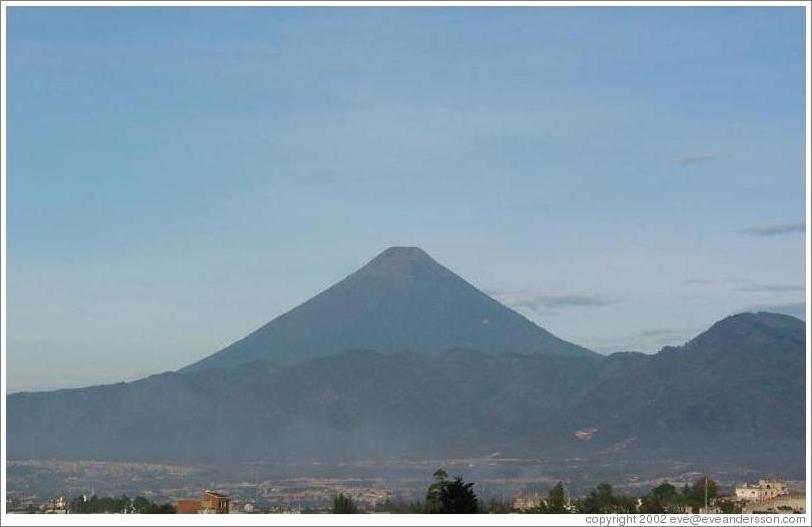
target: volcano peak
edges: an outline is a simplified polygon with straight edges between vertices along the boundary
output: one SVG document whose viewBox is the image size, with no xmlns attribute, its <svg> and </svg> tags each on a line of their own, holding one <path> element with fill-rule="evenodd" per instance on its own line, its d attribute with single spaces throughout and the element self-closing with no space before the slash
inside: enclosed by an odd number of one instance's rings
<svg viewBox="0 0 812 527">
<path fill-rule="evenodd" d="M 420 352 L 434 352 L 461 347 L 487 352 L 539 353 L 555 355 L 595 355 L 590 351 L 562 340 L 488 296 L 436 261 L 420 248 L 399 246 L 386 249 L 349 276 L 219 352 L 181 370 L 192 371 L 217 366 L 233 366 L 258 361 L 270 361 L 276 364 L 290 363 L 355 349 L 370 350 L 387 353 L 408 349 Z"/>
<path fill-rule="evenodd" d="M 371 275 L 399 277 L 406 276 L 419 276 L 446 271 L 447 270 L 419 247 L 393 246 L 384 250 L 355 273 L 358 276 L 367 276 Z"/>
</svg>

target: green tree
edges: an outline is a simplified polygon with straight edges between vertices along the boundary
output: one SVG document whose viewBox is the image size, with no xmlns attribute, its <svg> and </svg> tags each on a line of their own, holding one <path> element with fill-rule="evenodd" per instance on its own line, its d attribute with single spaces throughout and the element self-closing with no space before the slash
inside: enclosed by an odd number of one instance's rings
<svg viewBox="0 0 812 527">
<path fill-rule="evenodd" d="M 718 487 L 716 482 L 705 475 L 703 475 L 695 480 L 690 487 L 686 485 L 683 489 L 683 499 L 686 505 L 690 506 L 693 512 L 697 512 L 700 508 L 705 506 L 707 500 L 708 505 L 713 504 L 718 496 Z"/>
<path fill-rule="evenodd" d="M 175 514 L 175 507 L 168 503 L 159 505 L 151 501 L 144 497 L 140 496 L 132 500 L 125 495 L 119 498 L 105 497 L 98 497 L 94 495 L 89 498 L 84 496 L 75 498 L 70 502 L 69 509 L 71 513 L 127 513 L 150 514 Z"/>
<path fill-rule="evenodd" d="M 612 512 L 613 492 L 611 485 L 607 483 L 601 483 L 593 490 L 590 493 L 586 498 L 582 500 L 579 509 L 583 513 L 608 513 Z"/>
<path fill-rule="evenodd" d="M 353 514 L 358 513 L 356 504 L 352 498 L 341 493 L 340 493 L 334 497 L 332 513 L 335 514 Z"/>
<path fill-rule="evenodd" d="M 442 503 L 441 499 L 442 489 L 448 485 L 448 475 L 446 471 L 439 467 L 434 473 L 434 482 L 429 487 L 426 494 L 426 504 L 424 513 L 438 513 L 442 512 Z"/>
<path fill-rule="evenodd" d="M 143 514 L 148 513 L 152 513 L 152 510 L 158 507 L 154 504 L 144 497 L 139 496 L 134 499 L 132 504 L 133 512 Z"/>
<path fill-rule="evenodd" d="M 561 514 L 571 512 L 568 502 L 566 494 L 564 490 L 563 484 L 560 480 L 548 493 L 547 498 L 545 499 L 535 507 L 529 510 L 530 513 L 545 514 Z"/>
<path fill-rule="evenodd" d="M 627 496 L 614 496 L 612 486 L 608 483 L 601 483 L 585 498 L 577 504 L 577 510 L 582 513 L 594 514 L 601 513 L 632 513 L 636 512 L 637 506 L 635 498 Z"/>
<path fill-rule="evenodd" d="M 424 513 L 462 514 L 477 513 L 479 508 L 478 498 L 473 490 L 474 483 L 467 483 L 459 476 L 449 481 L 447 472 L 440 467 L 434 474 L 435 481 L 429 487 L 426 494 L 426 504 Z"/>
<path fill-rule="evenodd" d="M 654 488 L 646 495 L 641 498 L 640 512 L 649 513 L 677 513 L 682 512 L 683 497 L 675 486 L 665 482 Z"/>
<path fill-rule="evenodd" d="M 442 505 L 441 513 L 450 514 L 473 514 L 478 512 L 478 499 L 473 490 L 474 483 L 470 482 L 468 483 L 464 482 L 462 478 L 458 476 L 442 488 L 440 497 Z"/>
<path fill-rule="evenodd" d="M 560 480 L 549 492 L 545 503 L 548 513 L 558 514 L 570 512 L 569 511 L 566 495 L 563 486 L 563 484 Z"/>
<path fill-rule="evenodd" d="M 638 501 L 636 497 L 632 496 L 617 496 L 615 503 L 615 511 L 619 513 L 629 514 L 637 512 L 638 505 Z"/>
</svg>

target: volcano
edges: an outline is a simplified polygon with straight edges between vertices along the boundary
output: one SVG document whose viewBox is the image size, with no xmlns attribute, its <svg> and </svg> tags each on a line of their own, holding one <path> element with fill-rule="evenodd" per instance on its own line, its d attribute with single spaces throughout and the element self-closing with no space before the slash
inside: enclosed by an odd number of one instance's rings
<svg viewBox="0 0 812 527">
<path fill-rule="evenodd" d="M 730 463 L 739 468 L 802 475 L 805 451 L 805 323 L 793 317 L 768 313 L 742 313 L 725 318 L 682 346 L 664 348 L 656 354 L 618 353 L 605 357 L 560 339 L 475 288 L 417 248 L 389 248 L 349 277 L 224 349 L 178 371 L 158 374 L 134 382 L 59 391 L 10 394 L 7 398 L 7 454 L 9 459 L 89 459 L 123 461 L 331 461 L 482 457 L 494 452 L 513 458 L 578 458 L 599 468 L 609 456 L 632 464 L 676 460 L 704 463 Z"/>
<path fill-rule="evenodd" d="M 597 356 L 594 352 L 561 339 L 485 294 L 430 257 L 418 247 L 391 247 L 338 283 L 222 350 L 182 370 L 190 372 L 216 367 L 231 367 L 263 360 L 278 365 L 354 350 L 368 350 L 387 353 L 409 350 L 419 352 L 436 352 L 458 347 L 497 353 L 538 353 L 562 356 Z"/>
</svg>

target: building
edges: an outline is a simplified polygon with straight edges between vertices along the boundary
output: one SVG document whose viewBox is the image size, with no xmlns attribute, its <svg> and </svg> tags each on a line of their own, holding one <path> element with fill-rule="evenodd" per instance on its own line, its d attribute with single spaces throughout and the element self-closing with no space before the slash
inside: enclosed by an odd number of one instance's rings
<svg viewBox="0 0 812 527">
<path fill-rule="evenodd" d="M 202 499 L 180 499 L 175 502 L 176 514 L 228 514 L 230 511 L 230 498 L 225 494 L 210 490 L 205 490 Z"/>
<path fill-rule="evenodd" d="M 46 514 L 68 514 L 68 503 L 65 497 L 59 497 L 54 499 L 49 500 L 42 508 L 42 512 Z"/>
<path fill-rule="evenodd" d="M 756 502 L 771 500 L 777 497 L 787 495 L 789 492 L 787 484 L 783 480 L 775 479 L 762 479 L 756 484 L 751 485 L 747 483 L 736 487 L 735 492 L 737 501 Z"/>
<path fill-rule="evenodd" d="M 513 503 L 513 508 L 517 510 L 524 511 L 538 507 L 543 501 L 537 494 L 533 495 L 522 495 L 514 498 Z"/>
<path fill-rule="evenodd" d="M 204 491 L 204 496 L 201 502 L 201 513 L 216 514 L 228 514 L 230 507 L 230 498 L 225 494 L 209 490 Z"/>
<path fill-rule="evenodd" d="M 200 512 L 201 506 L 201 500 L 189 499 L 176 500 L 175 504 L 176 514 L 196 514 Z"/>
</svg>

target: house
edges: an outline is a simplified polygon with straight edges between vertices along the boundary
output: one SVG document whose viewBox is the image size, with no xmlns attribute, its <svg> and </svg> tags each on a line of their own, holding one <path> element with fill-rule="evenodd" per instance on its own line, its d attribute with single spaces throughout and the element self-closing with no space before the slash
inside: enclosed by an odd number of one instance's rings
<svg viewBox="0 0 812 527">
<path fill-rule="evenodd" d="M 789 492 L 787 484 L 783 480 L 775 479 L 762 479 L 756 484 L 751 485 L 746 483 L 735 488 L 736 499 L 740 501 L 755 502 L 770 500 L 774 498 L 788 494 Z"/>
<path fill-rule="evenodd" d="M 230 498 L 225 494 L 216 491 L 206 490 L 202 501 L 201 502 L 201 513 L 217 514 L 228 514 L 230 507 Z"/>
<path fill-rule="evenodd" d="M 200 512 L 201 506 L 201 500 L 189 499 L 176 500 L 175 504 L 176 514 L 196 514 Z"/>
<path fill-rule="evenodd" d="M 538 495 L 539 494 L 535 494 L 531 496 L 526 496 L 524 495 L 514 498 L 513 503 L 513 508 L 517 510 L 524 511 L 538 507 L 543 501 Z"/>
<path fill-rule="evenodd" d="M 42 508 L 45 514 L 68 514 L 68 503 L 65 497 L 60 497 L 53 499 L 49 500 Z"/>
<path fill-rule="evenodd" d="M 205 489 L 202 499 L 180 499 L 175 502 L 176 514 L 228 514 L 230 511 L 230 498 L 225 494 L 215 491 Z"/>
</svg>

